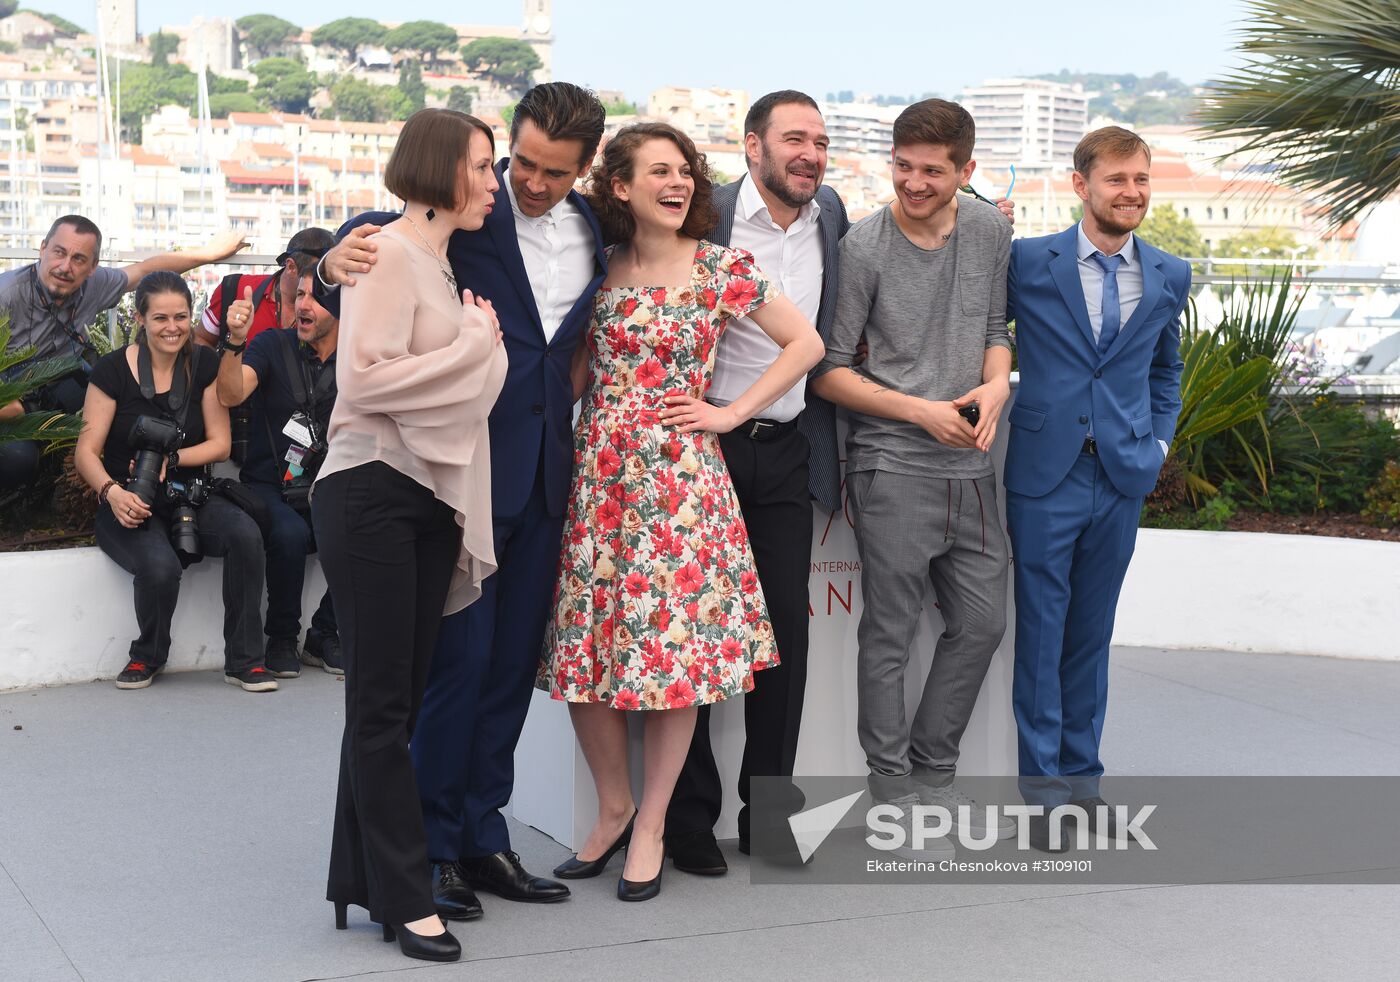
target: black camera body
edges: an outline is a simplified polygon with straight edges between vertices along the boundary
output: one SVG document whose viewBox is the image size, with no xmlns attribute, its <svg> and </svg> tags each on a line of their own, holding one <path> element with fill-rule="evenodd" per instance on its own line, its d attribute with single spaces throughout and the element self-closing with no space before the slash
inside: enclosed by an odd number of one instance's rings
<svg viewBox="0 0 1400 982">
<path fill-rule="evenodd" d="M 143 415 L 133 424 L 129 441 L 135 452 L 133 475 L 124 486 L 149 505 L 154 505 L 159 498 L 171 506 L 170 541 L 183 567 L 187 567 L 203 558 L 198 532 L 196 512 L 208 499 L 212 485 L 207 475 L 199 472 L 185 478 L 169 472 L 162 488 L 161 471 L 170 454 L 179 449 L 185 436 L 179 425 L 168 419 Z"/>
<path fill-rule="evenodd" d="M 184 433 L 176 423 L 165 418 L 143 415 L 138 417 L 132 427 L 128 441 L 135 451 L 135 457 L 132 476 L 126 483 L 125 488 L 138 496 L 149 506 L 156 503 L 160 491 L 162 467 L 170 454 L 179 449 L 184 439 Z"/>
<path fill-rule="evenodd" d="M 199 539 L 196 512 L 208 499 L 211 492 L 211 483 L 208 477 L 200 472 L 187 478 L 168 477 L 165 486 L 165 499 L 171 505 L 170 534 L 171 543 L 184 568 L 203 558 L 203 554 Z"/>
</svg>

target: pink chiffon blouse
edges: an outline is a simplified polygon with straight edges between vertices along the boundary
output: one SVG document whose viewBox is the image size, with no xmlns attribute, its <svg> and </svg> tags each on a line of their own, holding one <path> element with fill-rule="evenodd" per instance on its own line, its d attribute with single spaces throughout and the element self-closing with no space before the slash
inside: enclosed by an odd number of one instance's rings
<svg viewBox="0 0 1400 982">
<path fill-rule="evenodd" d="M 379 255 L 372 273 L 360 276 L 355 286 L 342 287 L 337 366 L 337 398 L 328 429 L 329 451 L 317 478 L 379 460 L 425 487 L 455 510 L 463 542 L 443 613 L 457 612 L 481 596 L 481 582 L 496 569 L 492 531 L 490 455 L 487 417 L 504 383 L 508 358 L 488 317 L 475 306 L 464 306 L 445 280 L 442 268 L 424 243 L 391 225 L 374 236 Z"/>
</svg>

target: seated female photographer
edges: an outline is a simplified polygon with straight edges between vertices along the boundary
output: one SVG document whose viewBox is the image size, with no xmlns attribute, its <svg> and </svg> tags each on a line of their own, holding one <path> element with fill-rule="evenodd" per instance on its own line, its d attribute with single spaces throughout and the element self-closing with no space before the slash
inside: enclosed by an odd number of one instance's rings
<svg viewBox="0 0 1400 982">
<path fill-rule="evenodd" d="M 134 597 L 139 636 L 131 643 L 129 663 L 116 679 L 118 689 L 145 688 L 165 664 L 170 650 L 170 629 L 183 568 L 206 554 L 223 558 L 225 681 L 249 691 L 274 691 L 278 684 L 263 665 L 261 610 L 265 559 L 260 532 L 253 519 L 226 498 L 209 494 L 208 466 L 230 456 L 229 412 L 219 404 L 215 386 L 219 354 L 191 342 L 191 291 L 179 274 L 155 271 L 139 281 L 134 297 L 139 332 L 134 342 L 100 359 L 93 369 L 83 411 L 85 424 L 75 450 L 76 469 L 100 500 L 95 532 L 98 546 L 134 578 Z"/>
</svg>

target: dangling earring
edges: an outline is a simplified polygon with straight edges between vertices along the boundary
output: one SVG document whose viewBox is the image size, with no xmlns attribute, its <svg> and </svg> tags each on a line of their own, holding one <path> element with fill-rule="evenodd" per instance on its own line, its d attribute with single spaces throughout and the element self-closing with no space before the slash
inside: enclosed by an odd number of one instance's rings
<svg viewBox="0 0 1400 982">
<path fill-rule="evenodd" d="M 426 213 L 426 217 L 428 221 L 432 221 L 435 216 L 435 211 L 433 208 L 429 208 Z"/>
</svg>

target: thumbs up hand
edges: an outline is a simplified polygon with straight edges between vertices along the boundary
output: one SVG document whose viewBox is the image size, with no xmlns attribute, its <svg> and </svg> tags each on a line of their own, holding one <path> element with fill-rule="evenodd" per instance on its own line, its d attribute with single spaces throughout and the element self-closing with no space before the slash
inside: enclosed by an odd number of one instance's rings
<svg viewBox="0 0 1400 982">
<path fill-rule="evenodd" d="M 229 307 L 228 322 L 229 340 L 234 344 L 244 344 L 253 320 L 252 287 L 245 287 L 242 298 L 233 302 Z"/>
</svg>

